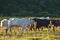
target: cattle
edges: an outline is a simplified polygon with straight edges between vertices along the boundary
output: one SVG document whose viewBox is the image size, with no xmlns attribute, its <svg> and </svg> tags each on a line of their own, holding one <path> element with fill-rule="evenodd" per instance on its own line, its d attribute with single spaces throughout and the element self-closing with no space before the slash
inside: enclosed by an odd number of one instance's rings
<svg viewBox="0 0 60 40">
<path fill-rule="evenodd" d="M 34 23 L 35 21 L 30 19 L 24 18 L 18 19 L 20 18 L 10 18 L 9 20 L 5 19 L 4 18 L 1 22 L 1 27 L 5 26 L 6 28 L 7 26 L 6 32 L 6 34 L 9 28 L 11 32 L 13 26 L 17 27 L 21 27 L 23 30 L 27 30 L 27 29 L 31 30 L 33 26 L 31 26 L 35 24 Z"/>
<path fill-rule="evenodd" d="M 51 18 L 47 17 L 45 19 L 49 20 Z"/>
<path fill-rule="evenodd" d="M 8 29 L 9 29 L 8 24 L 8 20 L 7 19 L 3 19 L 2 21 L 1 19 L 1 27 L 5 27 L 6 29 L 6 34 Z"/>
<path fill-rule="evenodd" d="M 13 26 L 18 26 L 18 27 L 21 27 L 23 30 L 32 29 L 33 26 L 32 25 L 34 25 L 34 23 L 35 21 L 30 19 L 30 20 L 25 18 L 21 18 L 20 20 L 19 18 L 11 18 L 8 20 L 8 26 L 10 28 L 10 32 L 12 29 Z M 30 26 L 31 25 L 31 26 Z M 8 31 L 8 30 L 7 31 Z"/>
<path fill-rule="evenodd" d="M 1 27 L 7 27 L 8 25 L 8 20 L 7 19 L 3 19 L 2 21 L 1 19 Z"/>
<path fill-rule="evenodd" d="M 51 18 L 47 17 L 41 17 L 37 19 L 44 19 L 49 20 Z"/>
<path fill-rule="evenodd" d="M 37 29 L 38 29 L 42 27 L 43 26 L 47 28 L 50 28 L 50 26 L 47 26 L 50 24 L 50 20 L 44 19 L 39 19 L 35 18 L 33 19 L 36 23 L 37 21 L 36 28 Z M 44 28 L 40 29 L 43 30 L 43 29 Z"/>
<path fill-rule="evenodd" d="M 40 17 L 39 19 L 46 19 L 44 17 Z"/>
<path fill-rule="evenodd" d="M 56 27 L 60 26 L 60 20 L 51 20 L 52 25 L 55 25 L 53 27 L 53 31 L 55 31 L 55 27 Z"/>
</svg>

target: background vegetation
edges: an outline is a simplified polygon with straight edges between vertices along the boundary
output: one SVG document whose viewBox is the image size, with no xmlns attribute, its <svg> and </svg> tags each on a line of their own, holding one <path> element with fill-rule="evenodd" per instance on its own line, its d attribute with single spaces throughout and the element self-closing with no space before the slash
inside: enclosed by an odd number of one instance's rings
<svg viewBox="0 0 60 40">
<path fill-rule="evenodd" d="M 5 16 L 6 17 L 7 16 L 12 17 L 16 16 L 14 17 L 31 17 L 29 16 L 35 17 L 39 17 L 44 16 L 44 17 L 48 16 L 53 17 L 60 17 L 60 0 L 0 0 L 0 15 L 1 17 Z"/>
</svg>

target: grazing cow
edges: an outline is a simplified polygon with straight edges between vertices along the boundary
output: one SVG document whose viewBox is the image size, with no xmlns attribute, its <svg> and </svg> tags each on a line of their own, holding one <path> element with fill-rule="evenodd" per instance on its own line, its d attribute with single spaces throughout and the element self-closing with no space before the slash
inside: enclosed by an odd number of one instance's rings
<svg viewBox="0 0 60 40">
<path fill-rule="evenodd" d="M 28 28 L 32 29 L 32 27 L 28 25 L 31 25 L 29 24 L 33 25 L 35 21 L 34 20 L 30 20 L 25 18 L 18 19 L 20 18 L 13 18 L 8 20 L 8 25 L 10 28 L 11 30 L 13 26 L 18 26 L 22 28 L 24 31 L 24 29 L 28 29 Z"/>
<path fill-rule="evenodd" d="M 60 20 L 51 20 L 52 25 L 55 25 L 53 27 L 53 31 L 55 31 L 55 27 L 60 26 Z"/>
<path fill-rule="evenodd" d="M 50 24 L 50 20 L 44 19 L 39 19 L 35 18 L 33 19 L 36 23 L 37 21 L 36 28 L 37 29 L 38 29 L 42 27 L 43 26 L 45 26 L 47 28 L 51 28 L 47 26 Z M 43 30 L 43 29 L 44 28 L 40 29 Z"/>
<path fill-rule="evenodd" d="M 5 26 L 6 28 L 7 26 L 6 32 L 6 34 L 9 28 L 11 32 L 13 26 L 17 26 L 22 28 L 23 30 L 26 29 L 32 29 L 33 26 L 31 26 L 35 24 L 34 23 L 35 21 L 30 19 L 22 18 L 21 19 L 17 18 L 10 18 L 9 20 L 5 19 L 1 21 L 1 27 Z"/>
</svg>

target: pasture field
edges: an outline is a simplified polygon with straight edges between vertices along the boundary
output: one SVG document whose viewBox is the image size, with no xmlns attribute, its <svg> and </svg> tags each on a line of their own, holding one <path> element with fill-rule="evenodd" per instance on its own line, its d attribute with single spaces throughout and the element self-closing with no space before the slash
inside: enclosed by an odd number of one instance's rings
<svg viewBox="0 0 60 40">
<path fill-rule="evenodd" d="M 23 31 L 20 29 L 19 31 L 18 28 L 13 28 L 12 32 L 9 31 L 9 29 L 7 35 L 5 32 L 5 28 L 0 28 L 0 40 L 60 40 L 60 27 L 57 27 L 55 33 L 52 29 L 54 28 L 51 28 L 48 32 L 48 28 L 47 30 L 45 27 L 43 31 L 36 30 L 35 32 L 34 30 L 30 31 Z M 2 18 L 4 17 L 0 18 L 0 21 L 5 18 Z M 57 20 L 57 19 L 58 18 L 54 19 Z M 7 19 L 8 19 L 8 18 L 7 17 Z M 59 20 L 60 20 L 60 19 L 59 18 Z"/>
<path fill-rule="evenodd" d="M 37 31 L 31 30 L 33 31 L 23 31 L 20 29 L 19 31 L 18 28 L 13 28 L 12 32 L 9 31 L 9 29 L 7 35 L 5 32 L 5 28 L 0 28 L 0 40 L 60 40 L 60 27 L 57 27 L 56 30 L 56 32 L 53 31 L 52 28 L 48 31 L 48 29 L 44 28 L 43 31 L 35 30 Z"/>
</svg>

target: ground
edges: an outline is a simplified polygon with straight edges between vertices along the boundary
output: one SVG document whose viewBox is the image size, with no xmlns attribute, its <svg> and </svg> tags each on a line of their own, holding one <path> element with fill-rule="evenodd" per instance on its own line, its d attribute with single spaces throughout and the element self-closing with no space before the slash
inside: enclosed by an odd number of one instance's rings
<svg viewBox="0 0 60 40">
<path fill-rule="evenodd" d="M 30 31 L 25 31 L 19 30 L 18 32 L 18 28 L 14 28 L 12 31 L 12 34 L 8 29 L 8 33 L 6 34 L 4 29 L 2 28 L 0 28 L 0 40 L 60 40 L 60 27 L 57 27 L 55 33 L 52 29 L 52 27 L 48 32 L 48 28 L 47 30 L 45 27 L 43 31 L 36 30 L 35 32 L 34 30 Z"/>
</svg>

